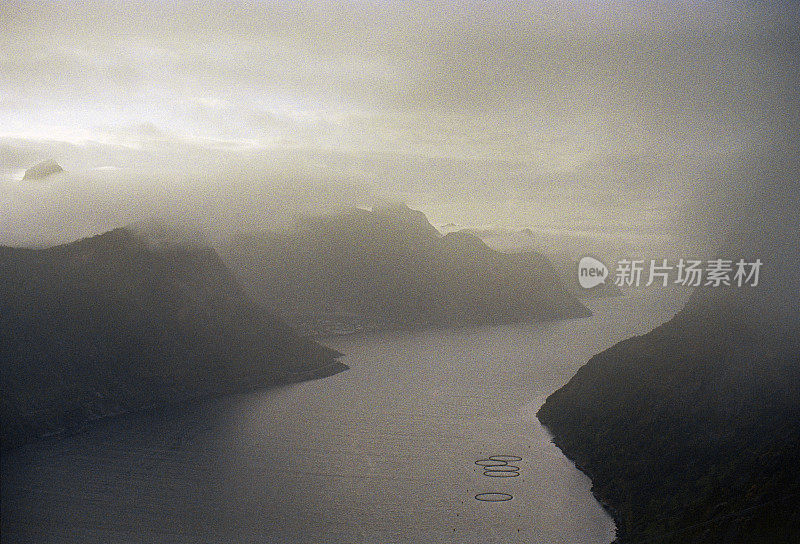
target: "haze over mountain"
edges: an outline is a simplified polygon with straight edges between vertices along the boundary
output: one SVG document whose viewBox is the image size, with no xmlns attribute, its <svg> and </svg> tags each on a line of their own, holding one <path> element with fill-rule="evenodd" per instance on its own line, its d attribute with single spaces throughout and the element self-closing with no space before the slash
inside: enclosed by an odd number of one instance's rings
<svg viewBox="0 0 800 544">
<path fill-rule="evenodd" d="M 599 355 L 541 410 L 560 445 L 594 476 L 598 493 L 616 508 L 621 538 L 723 541 L 793 538 L 794 513 L 785 499 L 796 484 L 797 352 L 800 185 L 800 11 L 797 0 L 567 2 L 309 1 L 12 0 L 0 4 L 0 246 L 45 247 L 103 235 L 46 251 L 0 248 L 0 360 L 3 364 L 3 428 L 13 442 L 115 411 L 287 379 L 335 368 L 335 354 L 291 331 L 279 318 L 312 332 L 580 317 L 588 312 L 575 295 L 573 262 L 587 252 L 610 265 L 617 258 L 760 258 L 764 263 L 760 289 L 699 289 L 686 310 L 665 326 Z M 435 223 L 524 232 L 530 250 L 509 255 L 467 232 L 440 235 L 408 208 L 359 209 L 380 200 L 405 202 Z M 221 249 L 249 296 L 202 240 L 111 230 L 150 217 L 199 227 Z M 350 496 L 338 502 L 361 523 L 365 509 Z M 22 459 L 17 491 L 36 495 L 25 479 L 32 465 Z M 226 435 L 232 446 L 261 442 L 262 435 Z M 623 298 L 590 301 L 594 309 L 626 304 Z M 407 405 L 430 407 L 421 386 Z M 37 526 L 32 510 L 23 506 L 14 514 Z M 309 499 L 324 506 L 333 484 Z M 513 386 L 539 392 L 541 386 L 515 378 Z M 288 484 L 310 491 L 306 473 Z M 255 494 L 230 507 L 247 511 Z M 466 454 L 470 446 L 461 441 L 451 453 Z M 540 495 L 524 505 L 533 513 Z M 118 514 L 101 504 L 101 516 Z M 339 430 L 346 419 L 327 420 Z"/>
<path fill-rule="evenodd" d="M 121 229 L 47 250 L 0 247 L 0 362 L 3 392 L 1 416 L 3 448 L 42 434 L 80 425 L 92 418 L 123 411 L 238 390 L 243 388 L 330 374 L 347 368 L 336 360 L 338 353 L 303 337 L 248 298 L 214 251 L 196 241 L 163 228 L 143 234 Z"/>
<path fill-rule="evenodd" d="M 800 294 L 798 195 L 795 177 L 800 171 L 796 159 L 789 161 L 752 162 L 748 171 L 760 183 L 739 191 L 731 203 L 738 216 L 729 218 L 718 257 L 763 261 L 758 286 L 698 287 L 683 310 L 670 321 L 643 336 L 631 338 L 592 358 L 567 385 L 549 397 L 539 412 L 539 418 L 555 434 L 555 441 L 592 479 L 596 495 L 614 509 L 620 542 L 707 543 L 786 543 L 800 541 Z"/>
<path fill-rule="evenodd" d="M 272 201 L 270 187 L 291 188 L 305 194 L 304 184 L 323 185 L 355 207 L 365 193 L 407 202 L 437 223 L 599 232 L 638 242 L 641 236 L 703 232 L 685 217 L 705 211 L 702 205 L 687 211 L 695 196 L 713 197 L 712 180 L 730 175 L 729 165 L 765 142 L 796 136 L 798 127 L 797 88 L 798 10 L 795 2 L 577 2 L 565 8 L 561 3 L 496 1 L 465 6 L 457 2 L 230 2 L 176 3 L 105 0 L 47 3 L 22 0 L 3 4 L 0 76 L 0 235 L 15 237 L 6 244 L 26 243 L 17 229 L 49 213 L 63 220 L 72 208 L 50 207 L 42 212 L 42 194 L 19 195 L 1 182 L 42 159 L 54 158 L 70 172 L 92 172 L 110 166 L 131 174 L 146 200 L 160 194 L 168 212 L 223 220 L 241 217 Z M 107 206 L 99 187 L 75 206 L 83 215 L 106 214 L 133 199 L 126 195 Z"/>
<path fill-rule="evenodd" d="M 422 213 L 398 204 L 368 210 L 354 209 L 334 214 L 301 218 L 292 228 L 244 235 L 232 238 L 221 250 L 223 257 L 242 280 L 243 284 L 264 304 L 275 309 L 292 323 L 307 323 L 309 318 L 321 315 L 350 326 L 383 327 L 501 322 L 537 319 L 565 319 L 589 315 L 589 311 L 565 290 L 547 259 L 537 253 L 503 254 L 490 249 L 478 237 L 466 232 L 456 232 L 441 236 Z"/>
<path fill-rule="evenodd" d="M 613 283 L 613 278 L 591 289 L 582 288 L 578 281 L 577 269 L 580 258 L 584 256 L 600 256 L 602 261 L 611 265 L 619 255 L 635 255 L 631 248 L 619 241 L 591 239 L 585 235 L 577 238 L 564 233 L 535 233 L 529 228 L 517 230 L 490 228 L 479 228 L 461 229 L 446 225 L 441 229 L 448 233 L 464 230 L 477 236 L 491 248 L 504 253 L 535 252 L 543 254 L 552 264 L 561 281 L 570 292 L 579 298 L 593 298 L 607 296 L 618 296 L 622 294 L 621 289 Z"/>
<path fill-rule="evenodd" d="M 28 180 L 43 179 L 52 175 L 63 172 L 62 168 L 58 163 L 51 159 L 39 163 L 27 169 L 24 174 L 23 181 Z"/>
</svg>

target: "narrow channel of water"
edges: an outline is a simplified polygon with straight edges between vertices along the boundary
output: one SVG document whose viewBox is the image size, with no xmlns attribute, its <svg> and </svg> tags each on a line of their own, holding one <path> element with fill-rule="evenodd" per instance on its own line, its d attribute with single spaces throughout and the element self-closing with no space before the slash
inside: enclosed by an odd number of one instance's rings
<svg viewBox="0 0 800 544">
<path fill-rule="evenodd" d="M 561 322 L 358 335 L 326 340 L 345 353 L 349 371 L 325 379 L 198 403 L 190 406 L 119 417 L 93 424 L 84 433 L 59 440 L 45 440 L 14 451 L 2 457 L 2 542 L 129 542 L 388 543 L 392 542 L 535 543 L 606 543 L 613 539 L 614 524 L 590 494 L 591 482 L 553 446 L 534 414 L 547 395 L 569 379 L 588 358 L 624 338 L 646 332 L 673 315 L 685 301 L 685 293 L 648 291 L 590 302 L 594 317 Z M 516 477 L 489 477 L 475 461 L 498 455 L 521 457 Z M 484 493 L 493 498 L 511 496 L 511 500 L 479 501 L 475 496 Z"/>
</svg>

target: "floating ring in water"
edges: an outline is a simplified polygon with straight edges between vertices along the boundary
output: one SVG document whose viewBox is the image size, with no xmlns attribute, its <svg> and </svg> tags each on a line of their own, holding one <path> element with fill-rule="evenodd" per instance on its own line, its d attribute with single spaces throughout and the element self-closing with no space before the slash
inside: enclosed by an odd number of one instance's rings
<svg viewBox="0 0 800 544">
<path fill-rule="evenodd" d="M 506 493 L 492 492 L 488 492 L 486 493 L 480 493 L 475 495 L 475 499 L 485 502 L 501 502 L 510 500 L 514 497 L 511 495 Z"/>
<path fill-rule="evenodd" d="M 483 467 L 498 467 L 507 466 L 509 462 L 500 460 L 494 460 L 489 458 L 487 459 L 480 459 L 474 462 L 475 464 Z"/>
<path fill-rule="evenodd" d="M 500 471 L 492 471 L 488 470 L 484 471 L 483 475 L 488 477 L 501 478 L 505 478 L 516 477 L 520 476 L 520 472 Z"/>
<path fill-rule="evenodd" d="M 486 471 L 507 472 L 519 472 L 520 468 L 519 466 L 507 464 L 507 465 L 490 466 L 486 466 L 484 470 Z"/>
<path fill-rule="evenodd" d="M 502 462 L 500 461 L 511 462 L 517 462 L 522 461 L 522 457 L 511 455 L 496 455 L 488 457 L 488 460 L 493 461 Z"/>
</svg>

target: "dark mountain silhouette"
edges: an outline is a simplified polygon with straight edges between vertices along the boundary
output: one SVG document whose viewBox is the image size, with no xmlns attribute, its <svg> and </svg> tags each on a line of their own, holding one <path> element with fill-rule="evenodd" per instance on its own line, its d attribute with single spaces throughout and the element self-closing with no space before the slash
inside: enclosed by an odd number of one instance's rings
<svg viewBox="0 0 800 544">
<path fill-rule="evenodd" d="M 596 495 L 611 507 L 617 520 L 619 542 L 696 543 L 800 543 L 800 313 L 797 308 L 800 285 L 796 261 L 797 235 L 777 239 L 748 230 L 755 252 L 744 256 L 748 262 L 760 257 L 764 260 L 759 287 L 698 288 L 682 311 L 670 321 L 646 335 L 629 339 L 592 358 L 567 385 L 549 397 L 539 412 L 539 419 L 554 433 L 556 444 L 592 478 Z M 737 245 L 722 254 L 731 255 Z"/>
<path fill-rule="evenodd" d="M 63 170 L 61 166 L 53 160 L 46 160 L 31 167 L 26 170 L 23 177 L 23 180 L 33 180 L 42 179 L 55 174 L 63 172 Z"/>
<path fill-rule="evenodd" d="M 107 414 L 201 396 L 227 392 L 251 386 L 329 374 L 347 368 L 336 360 L 338 353 L 302 337 L 247 297 L 213 250 L 196 244 L 186 245 L 168 242 L 163 232 L 143 237 L 123 229 L 49 249 L 0 248 L 0 370 L 2 374 L 2 440 L 5 448 L 45 433 L 80 425 L 87 420 Z"/>
<path fill-rule="evenodd" d="M 546 241 L 536 237 L 530 228 L 526 228 L 516 231 L 500 228 L 470 228 L 461 230 L 471 233 L 483 240 L 490 247 L 504 253 L 515 253 L 527 251 L 534 251 L 540 247 L 548 247 L 545 256 L 551 263 L 558 277 L 569 292 L 580 299 L 588 299 L 604 297 L 620 296 L 624 293 L 618 286 L 613 283 L 613 278 L 609 278 L 607 282 L 586 290 L 579 285 L 577 273 L 579 258 L 575 250 L 567 251 L 547 246 Z M 580 251 L 581 256 L 596 254 L 587 247 Z"/>
<path fill-rule="evenodd" d="M 536 253 L 503 254 L 492 250 L 473 234 L 457 232 L 441 236 L 421 212 L 411 210 L 402 204 L 372 210 L 354 209 L 331 215 L 305 218 L 290 229 L 237 236 L 225 245 L 221 253 L 246 286 L 261 302 L 278 311 L 291 323 L 302 324 L 311 316 L 326 315 L 334 321 L 378 327 L 504 322 L 532 319 L 560 319 L 587 316 L 590 312 L 565 290 L 547 259 Z"/>
</svg>

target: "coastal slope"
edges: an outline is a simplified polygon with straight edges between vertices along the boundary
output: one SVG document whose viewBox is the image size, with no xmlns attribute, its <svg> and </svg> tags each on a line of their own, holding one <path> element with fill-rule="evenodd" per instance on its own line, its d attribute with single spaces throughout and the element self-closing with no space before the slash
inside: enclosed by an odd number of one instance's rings
<svg viewBox="0 0 800 544">
<path fill-rule="evenodd" d="M 117 229 L 98 236 L 47 249 L 0 247 L 0 375 L 3 389 L 1 417 L 3 448 L 13 446 L 47 433 L 78 426 L 91 419 L 123 411 L 238 390 L 243 388 L 329 374 L 347 368 L 337 361 L 338 353 L 303 337 L 248 298 L 215 252 L 202 244 L 165 242 L 126 229 Z"/>
<path fill-rule="evenodd" d="M 618 542 L 699 543 L 800 543 L 800 329 L 797 294 L 800 289 L 795 263 L 791 262 L 795 240 L 761 243 L 759 253 L 766 256 L 759 287 L 703 287 L 694 292 L 684 309 L 670 321 L 643 336 L 631 338 L 593 357 L 565 386 L 550 396 L 537 415 L 554 435 L 554 442 L 592 479 L 596 496 L 610 508 L 618 523 Z"/>
<path fill-rule="evenodd" d="M 370 328 L 495 323 L 537 319 L 550 320 L 589 316 L 590 312 L 566 290 L 546 258 L 535 252 L 507 254 L 492 250 L 476 236 L 466 232 L 456 232 L 441 236 L 422 213 L 400 204 L 371 210 L 353 209 L 328 215 L 303 218 L 287 229 L 240 235 L 230 240 L 221 250 L 223 257 L 254 296 L 292 323 L 302 325 L 315 316 L 326 315 L 331 321 Z"/>
</svg>

